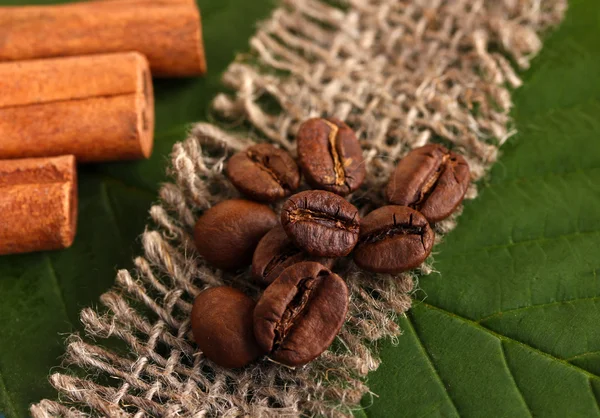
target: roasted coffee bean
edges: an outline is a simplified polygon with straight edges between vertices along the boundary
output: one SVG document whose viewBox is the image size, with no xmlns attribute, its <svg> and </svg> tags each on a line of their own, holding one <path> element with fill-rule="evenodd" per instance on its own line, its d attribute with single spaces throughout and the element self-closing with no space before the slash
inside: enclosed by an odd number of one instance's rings
<svg viewBox="0 0 600 418">
<path fill-rule="evenodd" d="M 355 207 L 343 198 L 330 192 L 317 190 L 301 192 L 289 198 L 282 207 L 281 222 L 286 233 L 297 246 L 312 255 L 322 257 L 340 257 L 349 254 L 356 244 L 360 225 L 358 211 Z"/>
<path fill-rule="evenodd" d="M 348 306 L 348 290 L 344 281 L 321 264 L 313 262 L 301 262 L 287 268 L 265 291 L 254 311 L 254 334 L 259 345 L 273 360 L 288 366 L 299 366 L 307 363 L 317 357 L 330 346 L 344 322 Z"/>
<path fill-rule="evenodd" d="M 449 216 L 462 201 L 470 182 L 470 172 L 467 161 L 460 155 L 450 151 L 438 144 L 429 144 L 412 151 L 400 161 L 391 177 L 386 190 L 386 197 L 391 204 L 407 206 L 419 210 L 431 223 L 439 221 Z"/>
<path fill-rule="evenodd" d="M 231 157 L 227 165 L 227 175 L 235 187 L 242 193 L 255 200 L 271 202 L 289 195 L 298 188 L 300 180 L 300 174 L 298 166 L 288 153 L 269 144 L 257 144 Z"/>
<path fill-rule="evenodd" d="M 315 257 L 299 249 L 290 239 L 279 224 L 263 237 L 259 243 L 254 253 L 252 265 L 252 273 L 257 282 L 266 286 L 270 284 L 288 267 L 294 264 L 304 261 L 313 261 L 318 262 L 331 269 L 335 261 L 334 258 Z"/>
<path fill-rule="evenodd" d="M 198 219 L 194 232 L 195 243 L 198 251 L 209 263 L 216 267 L 227 270 L 233 270 L 250 264 L 254 250 L 262 237 L 277 224 L 277 215 L 267 206 L 247 200 L 235 199 L 221 202 L 208 210 Z"/>
<path fill-rule="evenodd" d="M 385 206 L 371 212 L 362 219 L 359 243 L 356 247 L 354 253 L 354 261 L 360 267 L 368 271 L 394 274 L 409 270 L 418 266 L 427 258 L 431 251 L 434 240 L 434 232 L 424 216 L 417 211 L 405 206 Z"/>
<path fill-rule="evenodd" d="M 313 187 L 330 191 L 343 196 L 348 194 L 360 187 L 364 180 L 366 171 L 361 147 L 353 130 L 343 122 L 332 118 L 328 119 L 316 118 L 307 121 L 302 124 L 296 137 L 299 163 L 307 180 Z"/>
<path fill-rule="evenodd" d="M 228 286 L 222 286 L 205 290 L 196 297 L 193 307 L 191 317 L 192 330 L 195 341 L 206 357 L 222 367 L 231 368 L 243 367 L 258 358 L 263 352 L 256 342 L 253 330 L 253 312 L 256 304 L 253 300 L 240 291 Z"/>
</svg>

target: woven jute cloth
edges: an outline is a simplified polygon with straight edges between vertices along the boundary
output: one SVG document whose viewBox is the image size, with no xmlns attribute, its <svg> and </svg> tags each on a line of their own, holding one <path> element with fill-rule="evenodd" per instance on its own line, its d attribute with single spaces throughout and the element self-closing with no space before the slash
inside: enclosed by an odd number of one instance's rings
<svg viewBox="0 0 600 418">
<path fill-rule="evenodd" d="M 398 160 L 410 150 L 430 142 L 440 142 L 465 155 L 471 167 L 473 184 L 466 195 L 469 200 L 476 196 L 475 184 L 498 157 L 498 149 L 513 132 L 510 128 L 511 89 L 521 84 L 517 71 L 525 68 L 541 47 L 540 33 L 561 21 L 566 5 L 564 0 L 348 0 L 338 3 L 322 0 L 287 0 L 264 22 L 250 42 L 252 52 L 234 62 L 224 74 L 224 81 L 236 94 L 216 96 L 214 106 L 220 127 L 202 122 L 191 127 L 188 138 L 174 146 L 169 172 L 174 181 L 161 187 L 160 203 L 150 209 L 153 222 L 142 235 L 144 255 L 135 259 L 135 271 L 118 271 L 115 287 L 100 298 L 105 309 L 83 309 L 81 317 L 86 333 L 69 337 L 63 370 L 50 376 L 51 383 L 59 391 L 59 401 L 43 400 L 30 408 L 34 417 L 65 416 L 156 417 L 269 416 L 350 416 L 368 390 L 363 378 L 380 364 L 373 342 L 383 338 L 401 338 L 395 318 L 409 309 L 418 277 L 432 271 L 432 259 L 412 273 L 396 276 L 361 273 L 349 260 L 338 267 L 352 294 L 347 322 L 330 350 L 305 367 L 291 369 L 263 359 L 241 370 L 224 370 L 205 358 L 192 341 L 189 317 L 194 297 L 207 287 L 230 284 L 257 298 L 259 294 L 247 271 L 232 275 L 212 268 L 196 253 L 191 233 L 196 220 L 207 208 L 222 200 L 239 196 L 222 172 L 229 156 L 255 142 L 270 141 L 295 154 L 294 137 L 300 123 L 312 116 L 336 116 L 356 129 L 364 151 L 368 175 L 364 185 L 349 198 L 363 215 L 384 203 L 381 191 Z M 457 215 L 435 226 L 438 239 L 455 227 Z"/>
</svg>

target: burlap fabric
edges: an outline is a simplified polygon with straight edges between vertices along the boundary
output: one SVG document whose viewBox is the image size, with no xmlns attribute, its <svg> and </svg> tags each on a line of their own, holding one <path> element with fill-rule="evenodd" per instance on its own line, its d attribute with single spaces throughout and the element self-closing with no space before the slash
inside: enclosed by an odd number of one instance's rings
<svg viewBox="0 0 600 418">
<path fill-rule="evenodd" d="M 431 260 L 417 271 L 396 277 L 362 273 L 349 262 L 340 267 L 352 293 L 348 320 L 332 348 L 308 366 L 294 370 L 263 360 L 242 370 L 225 370 L 205 359 L 192 342 L 189 315 L 194 297 L 204 288 L 228 283 L 258 295 L 246 272 L 233 276 L 211 268 L 196 254 L 190 233 L 198 216 L 216 202 L 238 195 L 222 173 L 228 156 L 256 141 L 269 140 L 294 153 L 294 135 L 300 122 L 311 116 L 330 115 L 346 121 L 358 131 L 369 172 L 364 186 L 350 197 L 363 215 L 382 203 L 381 189 L 398 159 L 411 149 L 432 141 L 441 142 L 466 155 L 475 183 L 497 158 L 499 146 L 512 134 L 508 113 L 511 106 L 510 88 L 521 84 L 514 67 L 526 68 L 530 59 L 542 47 L 538 34 L 561 19 L 566 5 L 564 0 L 350 0 L 338 3 L 322 0 L 286 0 L 251 40 L 252 53 L 232 64 L 224 76 L 225 83 L 236 91 L 234 96 L 218 95 L 214 104 L 222 126 L 200 123 L 191 128 L 188 139 L 174 146 L 170 171 L 174 181 L 161 187 L 159 204 L 149 210 L 154 222 L 142 235 L 144 255 L 135 260 L 136 271 L 119 271 L 115 287 L 100 298 L 106 310 L 83 309 L 81 316 L 86 335 L 69 337 L 64 371 L 49 378 L 60 394 L 59 401 L 44 400 L 31 408 L 33 416 L 185 417 L 302 415 L 347 416 L 369 390 L 362 379 L 380 365 L 372 343 L 382 338 L 396 338 L 401 332 L 393 319 L 409 309 L 417 276 L 431 271 Z M 454 227 L 456 216 L 435 226 L 438 239 Z M 474 198 L 477 190 L 473 184 L 466 197 Z"/>
</svg>

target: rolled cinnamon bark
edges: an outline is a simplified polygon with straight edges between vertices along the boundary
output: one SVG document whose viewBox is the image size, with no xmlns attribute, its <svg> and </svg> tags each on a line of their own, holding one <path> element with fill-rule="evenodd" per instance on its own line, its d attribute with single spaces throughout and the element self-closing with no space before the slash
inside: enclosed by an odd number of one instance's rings
<svg viewBox="0 0 600 418">
<path fill-rule="evenodd" d="M 73 154 L 81 162 L 140 159 L 149 157 L 152 151 L 154 123 L 154 104 L 151 78 L 147 61 L 140 53 L 115 54 L 0 63 L 0 159 L 55 156 Z"/>
<path fill-rule="evenodd" d="M 66 248 L 72 244 L 76 232 L 77 214 L 77 183 L 75 159 L 72 155 L 58 157 L 35 159 L 6 160 L 0 161 L 0 212 L 1 216 L 0 229 L 0 255 Z"/>
<path fill-rule="evenodd" d="M 148 58 L 154 76 L 191 76 L 204 74 L 206 69 L 199 10 L 192 0 L 110 0 L 46 6 L 22 6 L 0 7 L 0 61 L 9 61 L 130 51 L 138 51 Z"/>
</svg>

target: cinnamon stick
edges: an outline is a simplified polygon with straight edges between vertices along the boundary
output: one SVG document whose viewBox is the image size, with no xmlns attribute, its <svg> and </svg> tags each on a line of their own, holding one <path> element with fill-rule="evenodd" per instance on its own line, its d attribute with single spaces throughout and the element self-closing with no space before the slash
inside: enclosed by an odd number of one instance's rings
<svg viewBox="0 0 600 418">
<path fill-rule="evenodd" d="M 154 106 L 152 86 L 147 60 L 140 53 L 115 54 L 0 63 L 0 159 L 53 156 L 73 154 L 81 162 L 140 159 L 150 157 L 153 143 L 154 117 Z"/>
<path fill-rule="evenodd" d="M 133 51 L 137 51 L 148 57 L 153 75 L 164 76 L 192 76 L 206 73 L 199 9 L 193 0 L 110 0 L 58 5 L 0 7 L 0 61 L 11 61 L 53 57 L 86 55 L 90 54 Z"/>
<path fill-rule="evenodd" d="M 37 159 L 6 160 L 0 161 L 0 211 L 1 215 L 0 230 L 0 254 L 7 254 L 59 249 L 69 247 L 73 242 L 76 230 L 77 214 L 77 183 L 75 159 L 72 155 L 57 157 Z"/>
</svg>

